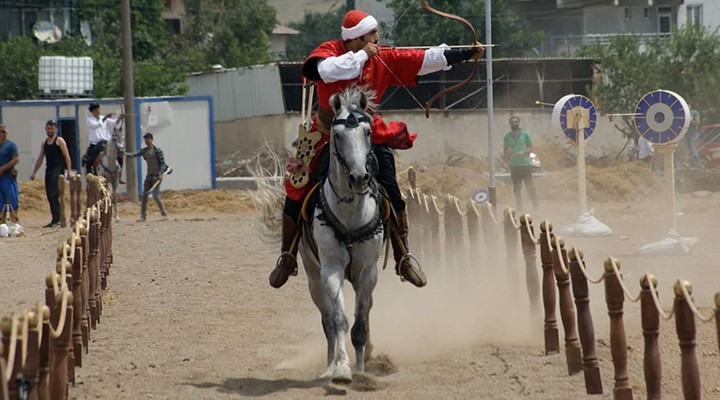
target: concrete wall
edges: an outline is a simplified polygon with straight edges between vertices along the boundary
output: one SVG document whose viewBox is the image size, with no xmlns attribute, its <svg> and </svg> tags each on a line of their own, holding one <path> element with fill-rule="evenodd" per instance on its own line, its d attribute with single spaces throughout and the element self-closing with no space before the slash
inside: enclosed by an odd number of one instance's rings
<svg viewBox="0 0 720 400">
<path fill-rule="evenodd" d="M 422 112 L 387 112 L 383 114 L 386 120 L 398 120 L 406 122 L 411 132 L 419 133 L 413 149 L 401 152 L 403 161 L 437 163 L 446 161 L 449 155 L 458 152 L 477 157 L 486 157 L 488 152 L 487 117 L 485 111 L 478 112 L 453 112 L 446 115 L 438 112 L 432 114 L 427 120 Z M 218 158 L 238 151 L 242 154 L 249 156 L 255 153 L 264 142 L 283 143 L 285 148 L 290 149 L 292 141 L 296 138 L 300 117 L 296 114 L 249 118 L 229 122 L 216 123 L 216 135 Z M 531 133 L 536 142 L 553 142 L 565 147 L 565 140 L 559 129 L 552 126 L 550 109 L 543 110 L 521 111 L 514 113 L 520 116 L 522 127 Z M 608 155 L 615 156 L 625 143 L 620 132 L 616 130 L 607 118 L 601 116 L 596 130 L 587 143 L 588 155 L 595 156 Z M 510 113 L 504 110 L 496 110 L 494 116 L 494 140 L 495 154 L 499 154 L 502 147 L 502 137 L 509 130 L 508 121 Z"/>
</svg>

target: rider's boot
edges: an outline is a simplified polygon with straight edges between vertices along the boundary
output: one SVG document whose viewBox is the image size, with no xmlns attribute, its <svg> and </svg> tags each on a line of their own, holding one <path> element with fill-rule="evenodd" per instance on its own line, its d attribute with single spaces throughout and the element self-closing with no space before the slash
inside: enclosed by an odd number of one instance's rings
<svg viewBox="0 0 720 400">
<path fill-rule="evenodd" d="M 408 243 L 408 236 L 409 224 L 406 209 L 397 212 L 397 216 L 398 224 L 396 228 L 397 232 L 391 235 L 391 241 L 393 249 L 394 258 L 396 262 L 396 273 L 401 276 L 402 280 L 406 280 L 417 287 L 424 287 L 427 283 L 427 278 L 418 265 L 413 262 L 417 260 L 410 254 Z"/>
<path fill-rule="evenodd" d="M 282 219 L 282 233 L 281 254 L 277 261 L 274 269 L 269 276 L 269 282 L 272 287 L 279 288 L 286 283 L 290 275 L 296 276 L 298 267 L 296 257 L 298 249 L 298 245 L 296 241 L 297 229 L 297 225 L 293 218 L 283 212 Z"/>
</svg>

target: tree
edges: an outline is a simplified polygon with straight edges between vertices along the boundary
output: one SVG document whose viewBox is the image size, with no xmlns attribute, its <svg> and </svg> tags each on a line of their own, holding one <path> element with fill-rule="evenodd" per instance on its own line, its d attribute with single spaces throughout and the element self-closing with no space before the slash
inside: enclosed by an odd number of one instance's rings
<svg viewBox="0 0 720 400">
<path fill-rule="evenodd" d="M 669 36 L 646 40 L 636 35 L 627 35 L 616 37 L 607 44 L 598 43 L 586 46 L 579 50 L 578 55 L 595 59 L 603 72 L 603 79 L 596 82 L 589 90 L 598 102 L 597 106 L 605 113 L 628 113 L 634 111 L 638 101 L 649 92 L 660 89 L 670 90 L 676 92 L 695 108 L 702 111 L 706 120 L 716 120 L 720 115 L 720 108 L 717 104 L 717 88 L 720 83 L 720 37 L 703 27 L 687 27 L 675 31 Z M 638 138 L 631 117 L 623 117 L 623 124 L 615 126 L 629 138 Z"/>
<path fill-rule="evenodd" d="M 390 30 L 390 39 L 396 46 L 429 45 L 435 45 L 443 43 L 456 45 L 465 43 L 470 44 L 471 39 L 466 27 L 455 21 L 432 14 L 422 8 L 417 0 L 390 0 L 387 5 L 394 11 L 395 20 Z M 492 41 L 502 45 L 492 51 L 494 56 L 505 57 L 520 55 L 543 39 L 542 33 L 531 31 L 525 21 L 512 13 L 509 0 L 492 0 Z M 435 0 L 431 2 L 432 7 L 441 11 L 461 16 L 469 21 L 475 28 L 479 41 L 483 42 L 485 22 L 484 1 Z"/>
<path fill-rule="evenodd" d="M 15 100 L 30 99 L 34 97 L 38 90 L 38 61 L 41 53 L 39 48 L 34 44 L 33 40 L 27 37 L 17 37 L 8 41 L 0 42 L 0 99 L 5 100 Z"/>
<path fill-rule="evenodd" d="M 288 59 L 298 61 L 302 60 L 309 55 L 311 51 L 321 43 L 326 41 L 340 38 L 340 29 L 344 15 L 347 11 L 343 8 L 338 8 L 325 13 L 321 13 L 310 11 L 305 12 L 302 22 L 289 23 L 290 27 L 300 31 L 300 34 L 289 38 L 287 44 L 287 53 Z"/>
<path fill-rule="evenodd" d="M 268 5 L 266 1 L 250 0 L 187 0 L 186 5 L 186 26 L 183 43 L 184 48 L 196 54 L 204 54 L 206 65 L 220 64 L 226 67 L 246 66 L 271 61 L 268 54 L 269 44 L 269 37 L 277 22 L 275 9 Z"/>
</svg>

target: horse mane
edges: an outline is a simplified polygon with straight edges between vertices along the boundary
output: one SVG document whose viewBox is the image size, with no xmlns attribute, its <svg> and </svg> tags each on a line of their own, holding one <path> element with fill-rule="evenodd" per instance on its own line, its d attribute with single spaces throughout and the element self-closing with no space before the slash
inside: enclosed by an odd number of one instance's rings
<svg viewBox="0 0 720 400">
<path fill-rule="evenodd" d="M 340 97 L 343 104 L 350 107 L 351 110 L 361 112 L 368 115 L 368 111 L 374 111 L 378 105 L 375 101 L 377 96 L 376 92 L 365 86 L 353 85 L 338 94 Z M 359 109 L 358 104 L 359 106 L 362 95 L 364 95 L 367 100 L 367 108 L 364 110 Z"/>
</svg>

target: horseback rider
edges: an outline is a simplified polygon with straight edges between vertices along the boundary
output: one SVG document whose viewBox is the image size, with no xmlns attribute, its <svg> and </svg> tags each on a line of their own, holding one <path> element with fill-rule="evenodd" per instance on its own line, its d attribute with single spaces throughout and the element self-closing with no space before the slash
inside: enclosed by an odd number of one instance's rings
<svg viewBox="0 0 720 400">
<path fill-rule="evenodd" d="M 114 119 L 112 117 L 114 113 L 110 113 L 101 118 L 100 111 L 100 105 L 97 103 L 90 103 L 89 110 L 91 114 L 87 119 L 89 146 L 83 159 L 83 164 L 86 168 L 87 173 L 97 174 L 95 167 L 96 162 L 98 157 L 102 152 L 107 144 L 112 138 L 112 130 L 124 117 L 124 113 Z M 123 158 L 119 155 L 117 159 L 121 169 L 123 165 Z M 121 178 L 119 183 L 124 183 Z"/>
<path fill-rule="evenodd" d="M 290 276 L 297 273 L 297 254 L 296 235 L 303 202 L 310 189 L 327 174 L 329 159 L 327 152 L 330 128 L 334 114 L 329 103 L 330 96 L 353 85 L 363 86 L 375 92 L 376 97 L 373 101 L 378 103 L 389 86 L 416 86 L 418 76 L 449 69 L 451 65 L 471 59 L 478 59 L 485 53 L 481 47 L 470 47 L 459 49 L 436 47 L 424 50 L 414 49 L 398 49 L 379 46 L 378 24 L 375 18 L 360 10 L 351 10 L 344 16 L 341 31 L 342 39 L 322 43 L 307 57 L 302 66 L 302 76 L 316 83 L 319 107 L 306 141 L 298 145 L 298 155 L 288 163 L 289 176 L 285 181 L 286 196 L 282 219 L 282 253 L 269 277 L 270 286 L 280 288 Z M 428 281 L 421 269 L 413 264 L 408 248 L 408 219 L 406 210 L 396 178 L 395 159 L 391 149 L 407 149 L 412 147 L 416 134 L 408 132 L 405 123 L 392 121 L 388 125 L 376 113 L 371 121 L 373 150 L 379 169 L 376 173 L 376 179 L 387 195 L 397 216 L 397 235 L 390 235 L 396 264 L 396 273 L 417 287 L 424 287 Z"/>
</svg>

